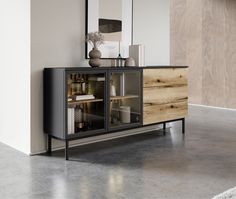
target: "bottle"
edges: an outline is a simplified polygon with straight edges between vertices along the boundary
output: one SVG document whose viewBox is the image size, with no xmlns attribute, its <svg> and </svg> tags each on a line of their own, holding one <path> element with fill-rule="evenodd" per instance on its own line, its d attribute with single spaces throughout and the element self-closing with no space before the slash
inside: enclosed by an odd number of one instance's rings
<svg viewBox="0 0 236 199">
<path fill-rule="evenodd" d="M 83 95 L 83 87 L 82 89 L 83 85 L 83 77 L 80 73 L 77 78 L 77 81 L 79 85 L 78 86 L 79 90 L 78 88 L 78 95 Z"/>
<path fill-rule="evenodd" d="M 70 98 L 72 94 L 72 87 L 71 89 L 72 81 L 73 81 L 72 78 L 73 77 L 71 73 L 68 77 L 67 84 L 67 90 L 68 94 L 67 92 L 68 98 Z"/>
<path fill-rule="evenodd" d="M 73 80 L 71 89 L 72 91 L 71 93 L 74 97 L 76 95 L 80 95 L 81 91 L 81 89 L 80 78 L 78 74 L 74 74 L 73 76 Z"/>
<path fill-rule="evenodd" d="M 118 57 L 116 59 L 116 65 L 115 63 L 116 67 L 123 67 L 123 59 L 120 53 L 119 53 Z"/>
<path fill-rule="evenodd" d="M 110 96 L 116 96 L 116 89 L 113 83 L 113 80 L 111 80 L 110 83 Z"/>
<path fill-rule="evenodd" d="M 76 118 L 75 116 L 76 127 L 76 131 L 79 131 L 83 129 L 84 127 L 83 112 L 84 112 L 81 106 L 79 105 L 78 109 L 77 107 L 75 111 Z"/>
<path fill-rule="evenodd" d="M 84 96 L 86 93 L 86 86 L 85 77 L 86 79 L 85 75 L 82 75 L 80 80 L 82 93 Z"/>
</svg>

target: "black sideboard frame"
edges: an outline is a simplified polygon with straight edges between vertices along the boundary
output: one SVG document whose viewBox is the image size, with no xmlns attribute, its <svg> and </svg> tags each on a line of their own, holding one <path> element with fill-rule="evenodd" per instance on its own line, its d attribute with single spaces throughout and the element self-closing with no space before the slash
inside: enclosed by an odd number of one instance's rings
<svg viewBox="0 0 236 199">
<path fill-rule="evenodd" d="M 122 130 L 128 130 L 137 128 L 163 124 L 163 134 L 166 135 L 166 124 L 171 122 L 182 121 L 182 134 L 185 135 L 185 118 L 181 118 L 167 121 L 159 122 L 147 125 L 143 125 L 143 68 L 133 67 L 119 68 L 115 68 L 106 67 L 102 68 L 95 69 L 87 68 L 45 68 L 44 71 L 44 131 L 47 135 L 47 152 L 50 156 L 52 152 L 52 139 L 57 139 L 65 142 L 65 159 L 69 160 L 69 141 L 105 134 L 118 132 Z M 73 73 L 89 74 L 93 74 L 104 73 L 106 81 L 104 87 L 105 91 L 104 92 L 104 129 L 95 130 L 84 133 L 69 135 L 67 133 L 67 113 L 66 115 L 67 107 L 67 83 L 66 79 L 68 74 Z M 140 72 L 140 102 L 141 118 L 140 125 L 129 125 L 125 128 L 123 127 L 115 129 L 109 129 L 109 123 L 108 121 L 109 117 L 109 113 L 110 91 L 110 73 L 113 72 L 138 71 Z M 50 118 L 51 117 L 50 112 L 51 108 L 49 105 L 52 101 L 53 95 L 56 93 L 52 93 L 53 84 L 58 83 L 57 78 L 58 73 L 60 77 L 62 77 L 64 83 L 59 85 L 60 89 L 57 89 L 59 92 L 59 95 L 64 98 L 62 107 L 64 110 L 63 114 L 58 116 L 59 121 L 63 123 L 62 131 L 60 130 L 58 135 L 56 130 L 54 135 L 50 131 L 53 127 L 55 125 Z M 57 107 L 60 107 L 60 104 L 56 104 Z M 59 91 L 63 89 L 63 94 Z M 55 94 L 58 95 L 58 93 Z"/>
</svg>

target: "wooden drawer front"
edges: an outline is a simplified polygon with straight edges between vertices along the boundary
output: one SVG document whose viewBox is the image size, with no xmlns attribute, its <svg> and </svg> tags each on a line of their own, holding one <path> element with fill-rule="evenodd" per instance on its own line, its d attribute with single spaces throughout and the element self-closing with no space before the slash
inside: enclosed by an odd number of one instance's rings
<svg viewBox="0 0 236 199">
<path fill-rule="evenodd" d="M 187 68 L 174 68 L 170 69 L 144 69 L 144 88 L 149 87 L 159 87 L 178 86 L 187 85 Z"/>
<path fill-rule="evenodd" d="M 144 80 L 143 97 L 144 109 L 143 120 L 145 125 L 171 120 L 182 118 L 186 116 L 188 111 L 188 97 L 187 74 L 187 68 L 183 69 L 144 69 Z"/>
<path fill-rule="evenodd" d="M 160 105 L 156 104 L 144 106 L 144 125 L 152 124 L 165 121 L 173 120 L 185 117 L 187 113 L 187 104 L 188 106 L 187 100 L 184 101 L 175 103 L 161 104 Z"/>
</svg>

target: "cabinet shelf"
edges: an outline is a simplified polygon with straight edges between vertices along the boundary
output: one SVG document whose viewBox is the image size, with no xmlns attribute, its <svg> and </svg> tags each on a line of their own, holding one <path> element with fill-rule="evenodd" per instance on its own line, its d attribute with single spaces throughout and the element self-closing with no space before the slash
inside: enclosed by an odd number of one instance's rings
<svg viewBox="0 0 236 199">
<path fill-rule="evenodd" d="M 82 100 L 72 101 L 68 101 L 68 106 L 78 105 L 84 103 L 90 103 L 99 102 L 103 102 L 103 99 L 88 99 L 86 100 Z"/>
<path fill-rule="evenodd" d="M 117 100 L 126 99 L 139 98 L 139 96 L 137 95 L 127 95 L 125 96 L 112 96 L 111 95 L 110 100 Z"/>
</svg>

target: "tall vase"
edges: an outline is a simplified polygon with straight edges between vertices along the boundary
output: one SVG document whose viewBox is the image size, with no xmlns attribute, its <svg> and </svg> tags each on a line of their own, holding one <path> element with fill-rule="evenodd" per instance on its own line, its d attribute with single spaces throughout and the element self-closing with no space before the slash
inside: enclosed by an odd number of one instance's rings
<svg viewBox="0 0 236 199">
<path fill-rule="evenodd" d="M 95 47 L 89 52 L 90 61 L 89 59 L 89 65 L 92 67 L 97 67 L 101 66 L 101 58 L 100 60 L 101 56 L 101 52 Z"/>
</svg>

